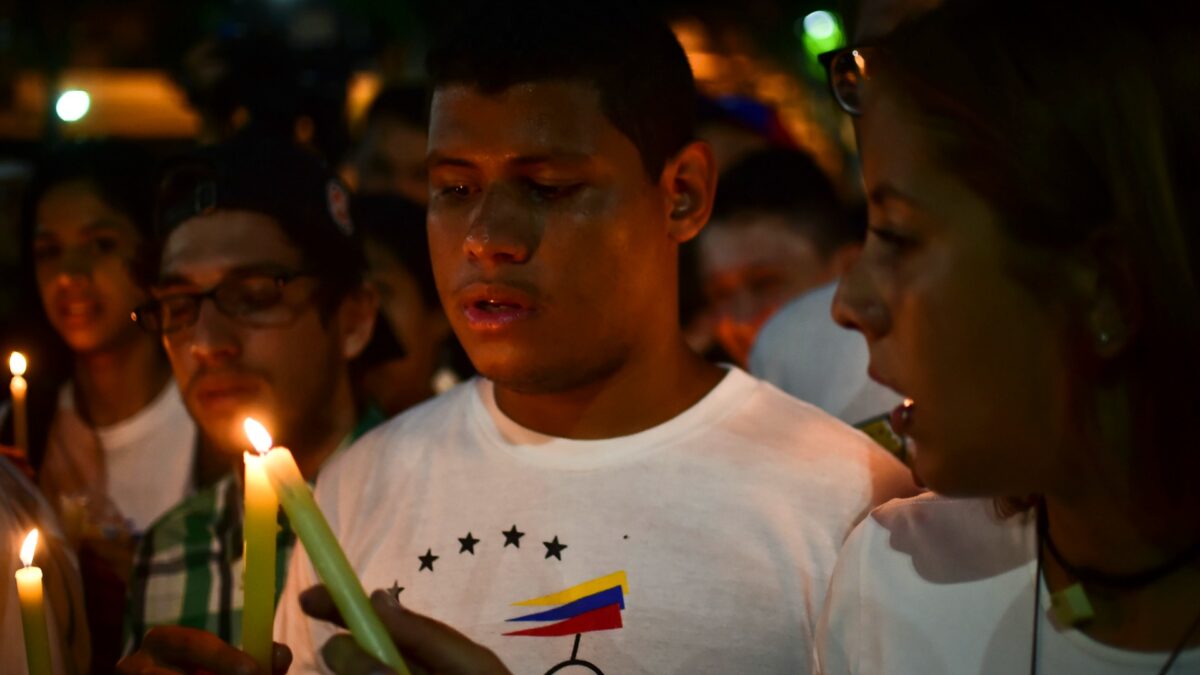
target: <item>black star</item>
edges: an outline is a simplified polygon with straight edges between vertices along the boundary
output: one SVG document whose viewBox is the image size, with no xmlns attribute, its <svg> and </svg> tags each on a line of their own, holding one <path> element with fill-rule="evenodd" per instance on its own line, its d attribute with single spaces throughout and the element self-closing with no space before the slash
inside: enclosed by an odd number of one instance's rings
<svg viewBox="0 0 1200 675">
<path fill-rule="evenodd" d="M 395 580 L 393 586 L 386 590 L 398 603 L 400 594 L 405 588 L 398 585 L 398 580 Z"/>
<path fill-rule="evenodd" d="M 520 538 L 526 534 L 522 532 L 519 532 L 514 524 L 511 529 L 512 530 L 502 532 L 505 538 L 504 548 L 510 545 L 519 548 L 520 544 Z"/>
<path fill-rule="evenodd" d="M 461 545 L 460 553 L 468 552 L 474 555 L 474 546 L 481 541 L 473 536 L 469 531 L 465 538 L 457 538 Z"/>
<path fill-rule="evenodd" d="M 567 546 L 567 545 L 559 543 L 557 535 L 551 542 L 542 542 L 547 549 L 545 559 L 549 559 L 552 556 L 561 561 L 561 553 Z"/>
<path fill-rule="evenodd" d="M 418 557 L 421 562 L 418 572 L 427 569 L 433 572 L 433 562 L 440 557 L 432 554 L 431 549 L 427 549 L 427 554 Z"/>
</svg>

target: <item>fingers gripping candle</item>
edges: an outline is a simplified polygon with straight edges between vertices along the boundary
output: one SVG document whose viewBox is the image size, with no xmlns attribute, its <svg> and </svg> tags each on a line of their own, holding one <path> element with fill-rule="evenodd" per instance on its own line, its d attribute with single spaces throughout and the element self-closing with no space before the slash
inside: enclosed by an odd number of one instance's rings
<svg viewBox="0 0 1200 675">
<path fill-rule="evenodd" d="M 262 465 L 268 479 L 291 524 L 309 557 L 318 576 L 329 591 L 342 617 L 354 638 L 364 650 L 402 675 L 409 675 L 409 670 L 369 602 L 360 582 L 317 505 L 290 452 L 285 448 L 272 446 L 271 437 L 258 421 L 247 418 L 243 426 L 253 445 L 263 457 Z"/>
<path fill-rule="evenodd" d="M 33 566 L 33 556 L 38 542 L 38 530 L 34 529 L 26 536 L 19 555 L 24 566 L 17 570 L 15 575 L 18 591 L 27 662 L 29 675 L 52 675 L 52 669 L 48 634 L 43 596 L 42 572 L 40 568 Z"/>
</svg>

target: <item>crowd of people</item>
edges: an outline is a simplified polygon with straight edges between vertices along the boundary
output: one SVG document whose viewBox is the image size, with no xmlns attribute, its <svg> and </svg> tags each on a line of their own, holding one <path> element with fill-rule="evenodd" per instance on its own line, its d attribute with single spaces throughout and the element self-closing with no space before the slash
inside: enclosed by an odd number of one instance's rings
<svg viewBox="0 0 1200 675">
<path fill-rule="evenodd" d="M 1200 673 L 1200 460 L 1189 429 L 1200 402 L 1178 385 L 1200 375 L 1200 199 L 1184 180 L 1200 145 L 1200 79 L 1193 66 L 1200 11 L 1162 5 L 1136 23 L 1103 3 L 971 0 L 863 2 L 852 44 L 824 56 L 832 96 L 854 123 L 867 206 L 858 214 L 803 150 L 766 146 L 725 162 L 697 132 L 697 93 L 685 51 L 664 22 L 631 8 L 532 0 L 480 4 L 443 28 L 431 45 L 423 86 L 386 89 L 372 106 L 357 146 L 341 165 L 256 126 L 158 165 L 128 142 L 94 141 L 51 148 L 27 189 L 21 239 L 44 322 L 21 335 L 61 371 L 29 388 L 27 447 L 0 456 L 0 559 L 15 567 L 20 534 L 40 529 L 54 673 L 264 673 L 242 646 L 244 417 L 260 419 L 292 454 L 390 637 L 414 673 L 450 675 L 520 673 L 1050 673 L 1112 675 Z M 286 515 L 278 516 L 274 672 L 392 673 L 351 635 Z M 26 672 L 16 596 L 0 585 L 0 670 Z M 6 406 L 1 434 L 12 440 L 15 412 Z M 705 308 L 686 308 L 690 285 Z M 1029 31 L 1031 15 L 1053 29 Z"/>
</svg>

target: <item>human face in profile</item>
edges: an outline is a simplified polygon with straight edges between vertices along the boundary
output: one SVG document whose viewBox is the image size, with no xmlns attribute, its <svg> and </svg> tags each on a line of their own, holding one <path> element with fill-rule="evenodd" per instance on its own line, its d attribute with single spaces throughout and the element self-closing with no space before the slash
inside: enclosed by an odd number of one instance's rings
<svg viewBox="0 0 1200 675">
<path fill-rule="evenodd" d="M 85 181 L 71 181 L 51 187 L 38 201 L 32 253 L 40 297 L 51 324 L 72 350 L 78 353 L 96 353 L 141 337 L 137 328 L 129 318 L 132 310 L 145 299 L 146 293 L 136 282 L 132 273 L 143 240 L 129 217 L 105 203 L 95 188 Z"/>
<path fill-rule="evenodd" d="M 1016 272 L 1038 253 L 1011 238 L 1003 229 L 997 209 L 932 160 L 919 116 L 882 88 L 864 100 L 863 115 L 856 121 L 868 199 L 869 233 L 862 255 L 842 280 L 833 308 L 836 320 L 863 333 L 870 348 L 870 376 L 916 402 L 904 431 L 916 444 L 916 472 L 927 486 L 946 494 L 1012 496 L 1043 491 L 1043 481 L 1063 479 L 1055 470 L 1055 456 L 1071 432 L 1066 312 Z"/>
<path fill-rule="evenodd" d="M 678 332 L 674 279 L 678 241 L 668 224 L 672 201 L 656 177 L 648 177 L 637 148 L 604 115 L 596 88 L 582 82 L 554 81 L 516 85 L 496 95 L 485 94 L 468 85 L 438 87 L 432 100 L 429 151 L 431 201 L 428 212 L 429 239 L 438 290 L 452 326 L 478 371 L 500 384 L 528 393 L 557 392 L 584 385 L 616 372 L 632 360 L 641 358 Z"/>
</svg>

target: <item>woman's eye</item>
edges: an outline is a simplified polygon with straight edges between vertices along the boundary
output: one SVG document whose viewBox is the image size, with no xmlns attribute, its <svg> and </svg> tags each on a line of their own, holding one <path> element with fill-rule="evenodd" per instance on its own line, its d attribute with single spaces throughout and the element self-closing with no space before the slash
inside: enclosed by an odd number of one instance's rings
<svg viewBox="0 0 1200 675">
<path fill-rule="evenodd" d="M 869 233 L 881 242 L 891 247 L 898 249 L 902 249 L 909 248 L 915 245 L 916 241 L 913 237 L 908 236 L 888 227 L 869 227 Z"/>
<path fill-rule="evenodd" d="M 575 193 L 581 186 L 581 184 L 558 185 L 551 185 L 540 183 L 533 181 L 529 181 L 528 184 L 530 190 L 537 199 L 543 201 L 551 201 L 561 199 L 569 196 Z"/>
<path fill-rule="evenodd" d="M 36 261 L 46 261 L 55 259 L 61 256 L 62 248 L 58 243 L 47 241 L 34 242 L 33 249 L 33 256 Z"/>
<path fill-rule="evenodd" d="M 112 253 L 117 251 L 120 245 L 120 241 L 114 237 L 97 237 L 92 240 L 92 244 L 95 250 L 100 253 L 107 254 Z"/>
<path fill-rule="evenodd" d="M 470 186 L 463 184 L 451 184 L 437 188 L 436 195 L 453 198 L 464 198 L 470 196 L 471 192 Z"/>
</svg>

